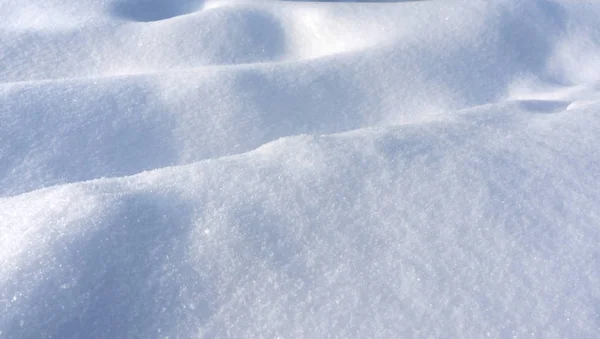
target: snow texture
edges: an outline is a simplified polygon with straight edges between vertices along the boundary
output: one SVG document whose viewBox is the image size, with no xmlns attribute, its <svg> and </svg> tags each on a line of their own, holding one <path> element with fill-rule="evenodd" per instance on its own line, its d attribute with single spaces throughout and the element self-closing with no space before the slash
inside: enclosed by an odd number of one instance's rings
<svg viewBox="0 0 600 339">
<path fill-rule="evenodd" d="M 361 2 L 144 0 L 1 0 L 0 11 L 0 338 L 600 338 L 600 10 L 598 0 L 452 0 Z"/>
</svg>

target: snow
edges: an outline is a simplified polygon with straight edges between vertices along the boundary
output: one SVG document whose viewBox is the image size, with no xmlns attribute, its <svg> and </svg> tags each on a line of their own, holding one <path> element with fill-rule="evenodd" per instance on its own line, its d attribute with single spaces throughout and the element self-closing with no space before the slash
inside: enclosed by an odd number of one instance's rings
<svg viewBox="0 0 600 339">
<path fill-rule="evenodd" d="M 0 8 L 0 338 L 599 338 L 600 330 L 600 154 L 600 4 L 595 1 L 542 0 L 341 2 L 153 0 L 2 0 Z"/>
</svg>

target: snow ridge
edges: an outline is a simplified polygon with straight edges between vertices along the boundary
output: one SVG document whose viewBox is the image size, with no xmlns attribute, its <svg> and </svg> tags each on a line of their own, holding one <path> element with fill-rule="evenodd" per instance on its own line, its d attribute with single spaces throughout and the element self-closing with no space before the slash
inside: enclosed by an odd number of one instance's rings
<svg viewBox="0 0 600 339">
<path fill-rule="evenodd" d="M 238 338 L 242 337 L 437 338 L 596 338 L 600 332 L 599 194 L 600 24 L 600 6 L 592 1 L 511 0 L 505 1 L 404 1 L 377 3 L 268 1 L 51 0 L 5 1 L 0 8 L 0 112 L 0 338 Z"/>
</svg>

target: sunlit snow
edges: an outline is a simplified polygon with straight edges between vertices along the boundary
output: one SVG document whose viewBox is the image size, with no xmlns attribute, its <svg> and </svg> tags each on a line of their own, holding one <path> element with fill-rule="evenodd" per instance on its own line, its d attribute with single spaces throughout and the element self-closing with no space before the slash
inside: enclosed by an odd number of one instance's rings
<svg viewBox="0 0 600 339">
<path fill-rule="evenodd" d="M 600 2 L 589 0 L 441 0 L 364 2 L 149 0 L 0 0 L 0 338 L 600 338 Z"/>
</svg>

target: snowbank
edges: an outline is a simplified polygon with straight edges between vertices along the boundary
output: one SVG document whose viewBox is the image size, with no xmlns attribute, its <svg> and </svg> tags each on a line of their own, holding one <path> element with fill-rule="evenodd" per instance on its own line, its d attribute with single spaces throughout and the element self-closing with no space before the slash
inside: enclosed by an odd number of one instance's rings
<svg viewBox="0 0 600 339">
<path fill-rule="evenodd" d="M 600 56 L 600 5 L 592 1 L 509 0 L 505 1 L 417 1 L 374 3 L 265 1 L 53 0 L 7 0 L 0 8 L 0 117 L 0 338 L 232 338 L 255 337 L 316 338 L 428 338 L 596 338 L 600 332 L 600 150 Z"/>
</svg>

